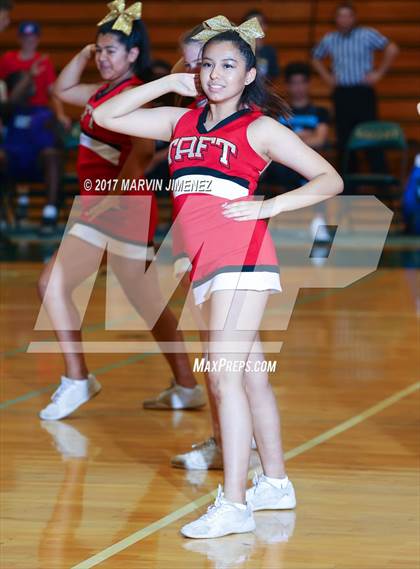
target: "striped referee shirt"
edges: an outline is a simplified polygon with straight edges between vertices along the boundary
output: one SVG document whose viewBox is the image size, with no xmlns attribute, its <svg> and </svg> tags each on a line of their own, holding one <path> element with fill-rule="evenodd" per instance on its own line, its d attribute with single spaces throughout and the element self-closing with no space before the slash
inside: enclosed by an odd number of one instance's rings
<svg viewBox="0 0 420 569">
<path fill-rule="evenodd" d="M 314 59 L 322 59 L 328 56 L 332 58 L 332 69 L 338 86 L 353 86 L 363 84 L 364 76 L 373 70 L 373 54 L 375 50 L 381 50 L 385 48 L 389 42 L 387 38 L 374 29 L 366 27 L 355 27 L 350 32 L 345 34 L 337 31 L 326 34 L 316 46 L 313 50 L 313 55 Z"/>
</svg>

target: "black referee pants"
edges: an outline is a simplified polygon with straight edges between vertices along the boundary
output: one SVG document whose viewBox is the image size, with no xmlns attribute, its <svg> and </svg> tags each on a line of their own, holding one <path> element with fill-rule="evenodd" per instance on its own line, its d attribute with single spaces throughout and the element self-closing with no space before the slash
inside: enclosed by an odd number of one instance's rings
<svg viewBox="0 0 420 569">
<path fill-rule="evenodd" d="M 335 110 L 337 144 L 341 166 L 345 149 L 351 133 L 354 127 L 361 122 L 373 121 L 377 120 L 377 108 L 376 93 L 372 87 L 364 85 L 346 87 L 342 86 L 336 87 L 333 94 L 333 99 Z M 383 152 L 372 150 L 367 153 L 367 155 L 370 167 L 373 172 L 380 172 L 387 173 L 387 168 Z M 356 166 L 355 157 L 353 157 L 350 164 L 351 170 L 355 170 Z"/>
</svg>

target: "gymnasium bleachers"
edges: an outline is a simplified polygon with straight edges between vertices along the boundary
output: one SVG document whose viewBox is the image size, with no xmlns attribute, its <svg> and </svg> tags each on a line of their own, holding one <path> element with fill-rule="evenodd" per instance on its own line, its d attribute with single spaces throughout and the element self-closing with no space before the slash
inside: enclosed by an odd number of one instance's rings
<svg viewBox="0 0 420 569">
<path fill-rule="evenodd" d="M 155 0 L 143 3 L 143 16 L 150 33 L 154 58 L 161 58 L 173 63 L 178 59 L 177 41 L 182 32 L 207 18 L 220 13 L 238 22 L 246 11 L 256 7 L 265 13 L 269 24 L 267 41 L 277 47 L 282 68 L 291 60 L 309 60 L 312 47 L 326 32 L 332 30 L 334 9 L 338 2 L 327 0 L 296 0 L 292 2 L 256 0 L 252 1 L 207 2 L 203 4 L 181 0 Z M 413 155 L 415 143 L 419 141 L 419 128 L 416 107 L 420 92 L 420 3 L 416 0 L 366 0 L 354 2 L 361 23 L 376 28 L 400 46 L 401 51 L 389 74 L 377 85 L 380 119 L 400 122 L 411 145 Z M 49 53 L 58 71 L 82 46 L 94 41 L 96 24 L 106 12 L 106 4 L 102 1 L 77 2 L 35 1 L 18 2 L 13 11 L 12 24 L 0 37 L 0 52 L 15 48 L 17 23 L 24 19 L 34 19 L 42 24 L 42 51 Z M 315 75 L 313 82 L 313 94 L 316 102 L 330 108 L 329 88 Z M 96 79 L 96 72 L 92 64 L 86 72 L 86 80 Z M 74 119 L 80 115 L 80 109 L 67 108 Z M 282 78 L 278 86 L 282 92 Z"/>
</svg>

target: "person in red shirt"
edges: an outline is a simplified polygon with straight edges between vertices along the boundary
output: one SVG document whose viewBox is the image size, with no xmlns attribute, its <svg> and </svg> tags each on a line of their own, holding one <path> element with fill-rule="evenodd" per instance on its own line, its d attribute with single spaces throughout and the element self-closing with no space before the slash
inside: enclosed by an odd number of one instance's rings
<svg viewBox="0 0 420 569">
<path fill-rule="evenodd" d="M 9 99 L 15 105 L 12 114 L 7 123 L 7 129 L 4 144 L 5 151 L 8 158 L 8 174 L 13 181 L 25 181 L 39 178 L 45 181 L 47 189 L 47 203 L 43 211 L 43 228 L 53 227 L 57 219 L 57 208 L 62 171 L 62 155 L 57 133 L 57 121 L 66 129 L 70 127 L 71 121 L 64 112 L 62 104 L 53 94 L 53 87 L 56 77 L 53 65 L 48 55 L 42 54 L 37 51 L 40 39 L 40 26 L 35 22 L 28 21 L 20 23 L 18 33 L 21 46 L 19 50 L 6 52 L 0 59 L 0 79 L 5 80 L 9 88 Z"/>
</svg>

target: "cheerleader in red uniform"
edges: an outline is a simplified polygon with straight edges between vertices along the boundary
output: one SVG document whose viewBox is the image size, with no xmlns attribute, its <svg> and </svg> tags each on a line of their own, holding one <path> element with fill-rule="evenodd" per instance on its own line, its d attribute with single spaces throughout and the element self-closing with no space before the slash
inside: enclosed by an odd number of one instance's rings
<svg viewBox="0 0 420 569">
<path fill-rule="evenodd" d="M 143 284 L 144 262 L 152 259 L 154 254 L 153 241 L 157 218 L 156 201 L 153 192 L 134 191 L 135 196 L 119 200 L 115 193 L 108 197 L 96 194 L 95 187 L 115 188 L 114 181 L 119 179 L 140 180 L 144 177 L 144 169 L 153 154 L 153 143 L 110 131 L 96 124 L 91 112 L 99 105 L 143 83 L 135 75 L 145 69 L 148 58 L 148 41 L 145 27 L 141 19 L 141 2 L 124 11 L 124 1 L 111 2 L 111 13 L 100 22 L 96 44 L 87 46 L 71 60 L 59 77 L 55 88 L 57 96 L 64 102 L 85 107 L 81 120 L 81 132 L 77 168 L 82 197 L 82 211 L 64 239 L 59 251 L 45 268 L 39 283 L 40 293 L 59 340 L 65 343 L 64 355 L 66 371 L 50 404 L 39 413 L 43 420 L 57 420 L 67 416 L 100 391 L 101 385 L 88 371 L 84 356 L 80 351 L 81 337 L 79 315 L 72 298 L 72 291 L 91 274 L 100 262 L 106 244 L 108 255 L 108 261 L 132 305 L 146 321 L 154 319 L 155 307 L 162 305 L 157 280 L 152 286 Z M 204 406 L 204 394 L 202 388 L 196 385 L 186 354 L 171 354 L 166 356 L 176 379 L 159 402 L 164 406 L 171 402 L 171 407 L 190 408 Z M 166 308 L 151 331 L 158 342 L 182 342 L 182 335 L 177 330 L 177 322 L 170 310 Z M 105 84 L 85 84 L 80 82 L 81 76 L 92 55 Z M 109 209 L 109 199 L 117 199 L 120 207 Z"/>
<path fill-rule="evenodd" d="M 236 28 L 223 15 L 204 22 L 205 29 L 197 37 L 205 41 L 199 78 L 188 74 L 171 75 L 121 94 L 98 107 L 93 114 L 95 121 L 105 128 L 126 134 L 171 141 L 169 155 L 171 173 L 178 183 L 175 193 L 176 223 L 182 234 L 182 242 L 192 263 L 191 279 L 196 303 L 201 306 L 209 327 L 210 382 L 217 404 L 221 428 L 224 469 L 224 493 L 220 487 L 216 501 L 203 516 L 181 528 L 183 535 L 193 538 L 209 538 L 255 530 L 253 511 L 263 509 L 288 509 L 296 506 L 294 489 L 285 471 L 277 406 L 267 375 L 257 372 L 263 359 L 258 332 L 268 295 L 281 290 L 275 249 L 264 220 L 281 213 L 313 205 L 342 191 L 342 180 L 332 166 L 288 129 L 274 119 L 286 113 L 286 104 L 272 92 L 257 74 L 254 42 L 264 34 L 255 18 Z M 302 187 L 263 202 L 252 198 L 259 176 L 271 161 L 277 161 L 297 171 L 309 182 Z M 186 96 L 197 96 L 197 80 L 209 103 L 205 108 L 189 110 L 169 107 L 156 109 L 140 108 L 170 91 Z M 252 432 L 255 436 L 264 472 L 255 481 L 253 487 L 246 491 Z"/>
</svg>

